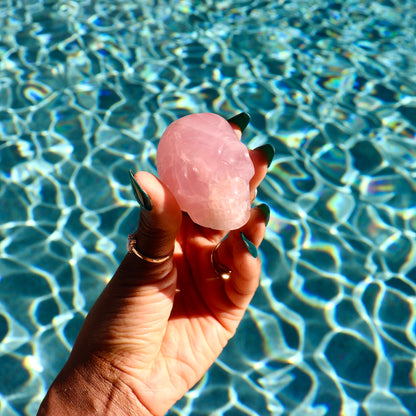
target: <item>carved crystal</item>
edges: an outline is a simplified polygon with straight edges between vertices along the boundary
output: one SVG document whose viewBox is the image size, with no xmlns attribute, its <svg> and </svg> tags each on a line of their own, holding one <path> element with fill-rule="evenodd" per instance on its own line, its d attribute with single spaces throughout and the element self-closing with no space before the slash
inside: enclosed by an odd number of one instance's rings
<svg viewBox="0 0 416 416">
<path fill-rule="evenodd" d="M 229 230 L 239 228 L 248 221 L 250 213 L 250 197 L 249 182 L 254 174 L 254 167 L 247 148 L 239 139 L 228 122 L 220 116 L 212 113 L 200 113 L 183 117 L 173 122 L 166 130 L 162 136 L 157 150 L 157 167 L 160 180 L 168 187 L 175 197 L 182 211 L 186 211 L 194 222 L 203 226 L 219 230 Z"/>
</svg>

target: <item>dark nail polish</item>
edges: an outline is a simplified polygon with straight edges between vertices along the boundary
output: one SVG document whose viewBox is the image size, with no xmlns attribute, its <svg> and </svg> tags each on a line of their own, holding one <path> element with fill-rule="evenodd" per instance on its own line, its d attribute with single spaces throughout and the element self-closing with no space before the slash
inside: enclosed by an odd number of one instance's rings
<svg viewBox="0 0 416 416">
<path fill-rule="evenodd" d="M 252 256 L 252 257 L 257 258 L 258 254 L 258 252 L 256 246 L 241 232 L 240 231 L 240 235 L 249 252 Z"/>
<path fill-rule="evenodd" d="M 263 203 L 261 204 L 259 204 L 256 208 L 260 209 L 263 213 L 265 218 L 265 221 L 266 227 L 268 223 L 270 218 L 270 208 L 267 204 Z"/>
<path fill-rule="evenodd" d="M 129 175 L 133 192 L 134 195 L 141 208 L 142 208 L 148 211 L 151 211 L 153 207 L 152 203 L 149 196 L 148 195 L 140 186 L 137 182 L 132 171 L 133 170 L 129 170 Z"/>
<path fill-rule="evenodd" d="M 236 124 L 240 129 L 242 133 L 247 126 L 250 120 L 250 117 L 248 113 L 243 112 L 227 120 L 229 122 Z"/>
<path fill-rule="evenodd" d="M 270 144 L 267 144 L 260 146 L 254 150 L 259 150 L 266 156 L 268 164 L 268 168 L 270 166 L 275 154 L 275 148 Z"/>
</svg>

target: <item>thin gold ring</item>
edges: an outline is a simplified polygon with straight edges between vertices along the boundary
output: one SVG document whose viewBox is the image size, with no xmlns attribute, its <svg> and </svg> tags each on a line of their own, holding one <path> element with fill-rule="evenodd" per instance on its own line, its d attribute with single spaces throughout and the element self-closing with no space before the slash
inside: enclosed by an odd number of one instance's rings
<svg viewBox="0 0 416 416">
<path fill-rule="evenodd" d="M 217 276 L 225 280 L 229 279 L 233 270 L 230 269 L 219 261 L 218 254 L 218 249 L 223 241 L 220 241 L 215 247 L 212 252 L 211 255 L 211 263 Z"/>
<path fill-rule="evenodd" d="M 127 249 L 129 253 L 133 253 L 134 254 L 139 258 L 147 262 L 155 264 L 160 264 L 170 259 L 173 255 L 173 251 L 168 255 L 162 257 L 158 257 L 154 258 L 148 257 L 140 253 L 136 248 L 136 240 L 134 234 L 130 234 L 128 237 Z"/>
</svg>

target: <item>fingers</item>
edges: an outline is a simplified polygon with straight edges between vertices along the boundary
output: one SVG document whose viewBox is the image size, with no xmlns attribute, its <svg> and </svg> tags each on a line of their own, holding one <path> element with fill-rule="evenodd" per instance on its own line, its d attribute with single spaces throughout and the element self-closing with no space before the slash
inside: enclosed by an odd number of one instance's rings
<svg viewBox="0 0 416 416">
<path fill-rule="evenodd" d="M 243 309 L 247 307 L 258 286 L 261 269 L 261 262 L 258 253 L 258 249 L 263 239 L 270 212 L 269 208 L 264 204 L 252 209 L 250 219 L 246 225 L 239 230 L 231 231 L 227 238 L 223 241 L 218 249 L 218 258 L 221 263 L 232 270 L 229 279 L 223 281 L 226 294 L 230 301 L 236 306 Z"/>
<path fill-rule="evenodd" d="M 139 172 L 133 175 L 131 171 L 130 177 L 133 190 L 135 197 L 141 208 L 139 223 L 138 228 L 134 234 L 135 243 L 133 253 L 130 253 L 130 260 L 137 268 L 138 262 L 142 264 L 148 272 L 150 266 L 157 268 L 157 263 L 152 263 L 152 259 L 162 259 L 168 257 L 174 249 L 175 239 L 180 227 L 182 219 L 182 213 L 174 197 L 168 189 L 153 175 L 147 172 Z"/>
</svg>

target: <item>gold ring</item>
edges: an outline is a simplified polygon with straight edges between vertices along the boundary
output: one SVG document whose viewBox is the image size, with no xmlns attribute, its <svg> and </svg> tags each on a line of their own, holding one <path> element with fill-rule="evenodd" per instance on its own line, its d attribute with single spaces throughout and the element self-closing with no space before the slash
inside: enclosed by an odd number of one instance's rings
<svg viewBox="0 0 416 416">
<path fill-rule="evenodd" d="M 218 254 L 218 249 L 223 241 L 220 241 L 215 247 L 212 252 L 211 255 L 211 263 L 217 276 L 225 280 L 229 279 L 231 275 L 232 271 L 227 267 L 219 261 Z"/>
<path fill-rule="evenodd" d="M 173 255 L 173 251 L 168 255 L 166 256 L 154 258 L 148 257 L 138 252 L 136 248 L 136 240 L 134 234 L 130 234 L 128 237 L 127 249 L 129 253 L 133 253 L 134 254 L 141 259 L 147 262 L 155 264 L 159 264 L 164 262 L 171 258 Z"/>
</svg>

